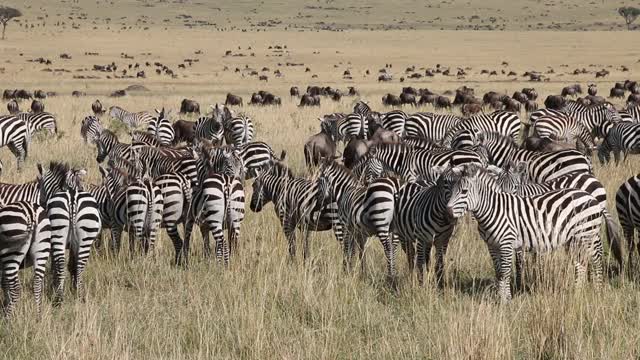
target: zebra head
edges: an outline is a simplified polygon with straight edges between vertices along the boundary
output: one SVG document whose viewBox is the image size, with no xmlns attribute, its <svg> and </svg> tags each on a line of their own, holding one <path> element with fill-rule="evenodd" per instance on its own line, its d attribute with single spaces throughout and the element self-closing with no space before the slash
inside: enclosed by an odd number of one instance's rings
<svg viewBox="0 0 640 360">
<path fill-rule="evenodd" d="M 37 164 L 39 174 L 37 178 L 38 187 L 40 192 L 40 204 L 46 204 L 49 198 L 56 193 L 65 190 L 66 186 L 67 177 L 70 171 L 68 164 L 52 161 L 46 169 L 41 164 Z"/>
<path fill-rule="evenodd" d="M 115 144 L 119 142 L 118 137 L 111 131 L 105 128 L 101 133 L 98 139 L 96 140 L 97 154 L 96 160 L 98 163 L 102 163 L 108 155 L 111 150 Z"/>
<path fill-rule="evenodd" d="M 121 108 L 117 106 L 111 106 L 109 109 L 109 115 L 111 118 L 120 119 L 124 112 L 125 112 L 124 109 Z"/>
<path fill-rule="evenodd" d="M 87 170 L 82 168 L 80 169 L 72 169 L 67 173 L 65 183 L 65 187 L 68 189 L 72 189 L 76 191 L 84 191 L 83 181 L 87 174 Z"/>
<path fill-rule="evenodd" d="M 528 166 L 526 162 L 519 162 L 516 164 L 509 162 L 509 164 L 503 168 L 491 165 L 487 167 L 488 172 L 494 175 L 498 186 L 501 191 L 506 193 L 515 194 L 519 188 L 528 182 Z"/>
<path fill-rule="evenodd" d="M 451 169 L 453 177 L 456 177 L 452 184 L 450 197 L 447 206 L 447 210 L 450 216 L 455 219 L 462 217 L 471 207 L 470 203 L 473 199 L 469 195 L 473 193 L 472 189 L 477 179 L 477 173 L 474 174 L 469 172 L 465 165 L 461 165 Z"/>
<path fill-rule="evenodd" d="M 277 182 L 284 181 L 293 180 L 293 175 L 290 169 L 284 164 L 286 153 L 284 152 L 280 160 L 271 160 L 259 174 L 255 179 L 253 185 L 253 191 L 250 203 L 250 209 L 254 212 L 260 212 L 265 204 L 273 200 L 273 188 Z"/>
<path fill-rule="evenodd" d="M 98 118 L 92 115 L 84 118 L 81 124 L 81 135 L 83 138 L 85 143 L 96 143 L 101 134 L 103 130 L 103 127 Z"/>
</svg>

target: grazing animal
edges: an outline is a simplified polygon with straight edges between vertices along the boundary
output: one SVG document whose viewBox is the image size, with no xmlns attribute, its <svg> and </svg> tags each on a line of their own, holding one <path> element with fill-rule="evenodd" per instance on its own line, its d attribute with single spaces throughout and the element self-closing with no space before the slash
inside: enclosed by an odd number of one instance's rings
<svg viewBox="0 0 640 360">
<path fill-rule="evenodd" d="M 451 195 L 447 207 L 452 217 L 457 219 L 469 211 L 478 222 L 478 230 L 487 245 L 496 270 L 498 293 L 503 301 L 509 301 L 512 295 L 510 286 L 512 261 L 515 253 L 517 267 L 516 276 L 521 277 L 523 263 L 522 252 L 527 251 L 540 252 L 557 249 L 571 243 L 570 250 L 575 253 L 576 282 L 580 286 L 585 280 L 588 262 L 585 257 L 590 257 L 594 282 L 599 284 L 602 280 L 602 242 L 599 235 L 602 222 L 600 205 L 594 197 L 582 190 L 566 189 L 553 191 L 538 195 L 525 197 L 501 192 L 495 179 L 483 169 L 471 166 L 461 170 L 461 176 L 452 186 Z"/>
<path fill-rule="evenodd" d="M 12 115 L 0 116 L 0 148 L 4 146 L 8 146 L 10 150 L 17 159 L 17 167 L 20 171 L 24 162 L 24 161 L 28 154 L 28 147 L 31 140 L 31 133 L 27 124 L 24 120 Z"/>
<path fill-rule="evenodd" d="M 30 107 L 32 112 L 35 113 L 40 113 L 44 112 L 45 106 L 43 105 L 45 104 L 40 101 L 36 99 L 35 98 L 32 102 Z"/>
<path fill-rule="evenodd" d="M 181 102 L 180 109 L 179 113 L 183 114 L 194 113 L 199 114 L 200 112 L 200 107 L 199 103 L 193 100 L 184 98 Z"/>
<path fill-rule="evenodd" d="M 623 152 L 625 162 L 629 153 L 640 153 L 640 123 L 621 122 L 613 124 L 608 121 L 602 124 L 601 131 L 604 137 L 603 141 L 598 147 L 598 157 L 602 165 L 610 161 L 610 153 L 613 152 L 614 156 L 615 164 L 618 165 L 620 160 L 620 152 Z"/>
<path fill-rule="evenodd" d="M 95 116 L 100 116 L 105 113 L 105 111 L 99 99 L 97 99 L 92 103 L 91 107 L 93 112 Z"/>
<path fill-rule="evenodd" d="M 81 126 L 81 135 L 85 143 L 95 144 L 100 136 L 104 128 L 99 119 L 96 116 L 90 115 L 83 119 Z"/>
<path fill-rule="evenodd" d="M 117 119 L 121 121 L 130 128 L 135 128 L 143 125 L 147 125 L 148 123 L 153 121 L 153 117 L 150 113 L 145 111 L 134 113 L 129 112 L 117 106 L 112 106 L 109 111 L 109 115 L 113 118 Z"/>
<path fill-rule="evenodd" d="M 185 142 L 189 144 L 193 143 L 195 136 L 195 131 L 196 123 L 191 121 L 183 120 L 177 120 L 172 125 L 174 132 L 174 145 L 181 142 Z"/>
<path fill-rule="evenodd" d="M 224 105 L 227 106 L 243 106 L 243 100 L 241 96 L 230 94 L 232 93 L 227 93 L 226 98 Z"/>
<path fill-rule="evenodd" d="M 335 158 L 337 141 L 335 133 L 331 129 L 332 124 L 321 120 L 320 132 L 309 137 L 305 143 L 304 148 L 305 163 L 308 168 L 319 165 L 321 159 L 331 159 Z"/>
<path fill-rule="evenodd" d="M 156 110 L 157 115 L 148 123 L 147 127 L 146 132 L 157 140 L 158 143 L 162 146 L 168 146 L 174 143 L 175 133 L 172 125 L 169 119 L 169 114 L 165 112 L 164 108 L 161 110 Z"/>
<path fill-rule="evenodd" d="M 9 113 L 9 114 L 14 115 L 19 113 L 20 111 L 18 102 L 14 99 L 13 99 L 7 103 L 7 109 Z"/>
<path fill-rule="evenodd" d="M 37 113 L 21 113 L 16 116 L 24 121 L 27 125 L 31 136 L 37 132 L 44 129 L 48 131 L 50 135 L 57 134 L 57 125 L 55 117 L 51 113 L 43 112 Z"/>
</svg>

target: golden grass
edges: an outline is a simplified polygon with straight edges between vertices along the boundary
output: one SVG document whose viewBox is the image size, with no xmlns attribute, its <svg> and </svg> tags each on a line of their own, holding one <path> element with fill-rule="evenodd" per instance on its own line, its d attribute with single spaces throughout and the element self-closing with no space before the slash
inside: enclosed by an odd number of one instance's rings
<svg viewBox="0 0 640 360">
<path fill-rule="evenodd" d="M 640 357 L 639 286 L 630 280 L 609 280 L 600 288 L 574 289 L 572 268 L 562 255 L 542 270 L 542 279 L 533 281 L 530 291 L 517 294 L 512 302 L 501 306 L 491 285 L 494 276 L 487 250 L 470 220 L 463 221 L 453 237 L 447 257 L 446 289 L 437 291 L 432 279 L 422 288 L 408 275 L 404 255 L 399 251 L 400 291 L 393 294 L 385 285 L 384 258 L 376 238 L 368 242 L 367 274 L 344 274 L 340 248 L 329 232 L 312 236 L 311 257 L 305 267 L 300 259 L 289 263 L 284 237 L 270 205 L 260 214 L 250 213 L 249 208 L 242 230 L 240 248 L 228 271 L 202 257 L 202 246 L 197 229 L 193 245 L 192 263 L 188 271 L 170 265 L 173 250 L 164 230 L 155 255 L 130 261 L 125 251 L 116 259 L 93 253 L 86 273 L 87 303 L 76 302 L 70 292 L 61 308 L 52 308 L 48 296 L 41 319 L 35 315 L 29 275 L 25 279 L 25 290 L 13 320 L 0 325 L 0 350 L 3 358 L 107 359 L 314 358 L 409 358 L 458 359 L 563 358 L 628 359 Z M 183 97 L 195 98 L 203 107 L 223 99 L 228 90 L 246 96 L 261 87 L 283 97 L 282 108 L 242 108 L 256 121 L 257 139 L 267 141 L 277 151 L 287 149 L 290 164 L 298 174 L 303 172 L 302 144 L 307 136 L 317 131 L 317 116 L 351 108 L 353 97 L 334 103 L 324 99 L 321 108 L 300 110 L 287 94 L 290 85 L 331 84 L 344 88 L 352 82 L 377 110 L 383 93 L 400 91 L 400 83 L 378 84 L 373 76 L 363 77 L 365 68 L 375 71 L 391 61 L 396 77 L 411 64 L 473 66 L 473 75 L 464 81 L 441 77 L 408 84 L 441 91 L 469 83 L 481 92 L 491 89 L 508 92 L 533 84 L 543 96 L 560 91 L 563 83 L 591 81 L 591 76 L 554 76 L 552 83 L 532 83 L 476 75 L 482 67 L 498 68 L 504 59 L 517 71 L 569 64 L 571 69 L 593 63 L 635 66 L 634 54 L 610 43 L 613 35 L 622 44 L 631 44 L 633 37 L 625 33 L 463 33 L 440 32 L 258 33 L 167 32 L 155 29 L 150 33 L 132 32 L 113 39 L 109 33 L 97 31 L 89 43 L 78 33 L 32 39 L 17 33 L 0 46 L 10 60 L 0 78 L 4 87 L 55 90 L 63 95 L 46 99 L 46 109 L 58 115 L 62 139 L 34 142 L 23 173 L 15 173 L 15 160 L 5 148 L 0 154 L 6 169 L 1 181 L 20 182 L 35 178 L 37 161 L 62 160 L 87 167 L 90 182 L 99 182 L 94 149 L 81 143 L 78 126 L 96 97 L 131 110 L 177 107 Z M 152 76 L 145 80 L 72 80 L 70 74 L 53 75 L 36 71 L 44 66 L 25 63 L 25 59 L 42 56 L 54 58 L 65 50 L 75 56 L 69 63 L 55 61 L 70 69 L 117 61 L 121 51 L 135 55 L 152 50 L 155 58 L 174 66 L 200 48 L 206 52 L 199 63 L 174 80 Z M 320 76 L 316 81 L 301 68 L 284 68 L 285 77 L 264 83 L 221 70 L 225 66 L 276 67 L 277 62 L 304 62 Z M 622 182 L 637 172 L 639 161 L 634 158 L 622 166 L 596 167 L 596 173 L 608 189 L 610 209 L 615 213 L 613 194 Z M 133 83 L 142 83 L 152 91 L 116 99 L 105 98 L 106 93 Z M 253 46 L 256 58 L 222 58 L 225 48 Z M 283 58 L 266 57 L 268 44 L 286 43 L 293 54 Z M 601 93 L 628 74 L 612 71 L 612 77 L 600 83 Z M 345 82 L 339 78 L 344 69 L 352 68 L 355 81 Z M 73 89 L 86 90 L 91 96 L 76 99 L 68 96 Z M 83 57 L 85 51 L 101 51 L 101 57 Z"/>
</svg>

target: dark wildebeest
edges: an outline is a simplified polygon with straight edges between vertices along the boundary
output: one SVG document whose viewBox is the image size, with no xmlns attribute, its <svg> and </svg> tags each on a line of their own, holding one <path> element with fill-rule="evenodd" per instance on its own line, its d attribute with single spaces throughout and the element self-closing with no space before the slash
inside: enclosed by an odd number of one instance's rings
<svg viewBox="0 0 640 360">
<path fill-rule="evenodd" d="M 102 115 L 105 111 L 101 103 L 97 98 L 92 104 L 91 106 L 93 113 L 97 116 L 98 116 Z"/>
<path fill-rule="evenodd" d="M 44 112 L 44 109 L 45 107 L 43 103 L 37 99 L 34 99 L 31 104 L 31 111 L 34 113 L 39 113 Z"/>
<path fill-rule="evenodd" d="M 479 101 L 477 100 L 473 94 L 462 92 L 464 91 L 456 90 L 455 99 L 454 97 L 453 105 L 461 105 L 471 103 L 475 103 Z"/>
<path fill-rule="evenodd" d="M 425 94 L 420 97 L 418 104 L 421 105 L 431 104 L 431 105 L 435 106 L 435 103 L 438 97 L 438 95 L 436 94 Z"/>
<path fill-rule="evenodd" d="M 435 105 L 434 105 L 436 109 L 450 109 L 451 107 L 451 102 L 449 98 L 441 95 L 436 98 Z"/>
<path fill-rule="evenodd" d="M 570 85 L 563 88 L 561 92 L 561 96 L 565 97 L 569 96 L 574 97 L 578 95 L 578 94 L 582 94 L 582 90 L 579 84 L 573 84 L 575 85 Z"/>
<path fill-rule="evenodd" d="M 299 96 L 299 88 L 295 86 L 292 86 L 290 89 L 290 96 L 292 97 L 296 96 L 295 97 Z"/>
<path fill-rule="evenodd" d="M 47 97 L 46 93 L 42 90 L 36 90 L 34 93 L 34 97 L 38 99 L 45 99 Z"/>
<path fill-rule="evenodd" d="M 111 93 L 110 96 L 111 97 L 121 97 L 126 96 L 126 90 L 122 89 L 123 90 L 117 90 Z"/>
<path fill-rule="evenodd" d="M 257 93 L 253 93 L 251 97 L 250 104 L 251 105 L 262 105 L 263 103 L 263 101 L 262 96 Z"/>
<path fill-rule="evenodd" d="M 627 103 L 631 103 L 640 104 L 640 94 L 638 94 L 632 93 L 634 94 L 630 94 L 627 99 Z"/>
<path fill-rule="evenodd" d="M 533 112 L 537 110 L 538 110 L 538 105 L 535 101 L 531 100 L 530 100 L 525 103 L 525 111 L 529 113 Z"/>
<path fill-rule="evenodd" d="M 551 109 L 560 110 L 564 107 L 565 101 L 564 97 L 557 95 L 548 95 L 544 103 L 546 108 Z"/>
<path fill-rule="evenodd" d="M 534 101 L 537 100 L 538 96 L 538 95 L 537 91 L 533 88 L 523 88 L 522 91 L 528 98 L 529 99 Z"/>
<path fill-rule="evenodd" d="M 317 166 L 321 159 L 334 159 L 336 152 L 336 142 L 329 127 L 332 126 L 321 118 L 321 131 L 318 133 L 309 137 L 305 143 L 304 148 L 305 164 L 306 162 L 307 167 Z"/>
<path fill-rule="evenodd" d="M 359 139 L 354 138 L 349 141 L 345 147 L 343 151 L 343 156 L 342 160 L 345 167 L 351 169 L 357 161 L 365 155 L 366 155 L 369 149 L 369 143 L 367 140 Z"/>
<path fill-rule="evenodd" d="M 260 75 L 259 78 L 260 81 L 266 81 L 264 82 L 268 81 L 268 76 L 266 75 Z"/>
<path fill-rule="evenodd" d="M 400 100 L 403 105 L 406 104 L 410 104 L 416 106 L 417 104 L 416 98 L 414 94 L 404 92 L 400 94 Z"/>
<path fill-rule="evenodd" d="M 86 96 L 86 93 L 82 91 L 75 90 L 73 91 L 72 92 L 72 96 L 77 97 Z"/>
<path fill-rule="evenodd" d="M 334 101 L 340 101 L 342 97 L 342 92 L 340 90 L 336 89 L 331 94 L 331 99 Z"/>
<path fill-rule="evenodd" d="M 226 96 L 226 97 L 224 105 L 227 106 L 243 106 L 243 100 L 240 96 L 229 93 Z"/>
<path fill-rule="evenodd" d="M 303 107 L 304 106 L 320 106 L 320 97 L 317 95 L 304 94 L 301 98 L 300 101 L 299 106 Z"/>
<path fill-rule="evenodd" d="M 521 148 L 532 151 L 545 152 L 549 152 L 565 150 L 575 150 L 577 146 L 561 141 L 553 140 L 547 137 L 530 136 L 525 139 Z"/>
<path fill-rule="evenodd" d="M 617 88 L 615 87 L 610 90 L 610 98 L 624 98 L 625 96 L 625 92 L 624 88 Z"/>
<path fill-rule="evenodd" d="M 489 91 L 483 95 L 483 99 L 482 100 L 485 105 L 488 105 L 493 103 L 497 101 L 502 101 L 503 94 L 498 93 L 494 91 Z"/>
<path fill-rule="evenodd" d="M 18 90 L 14 90 L 6 89 L 3 92 L 3 97 L 2 95 L 3 100 L 8 100 L 15 99 L 15 92 Z"/>
<path fill-rule="evenodd" d="M 521 109 L 521 103 L 515 100 L 510 98 L 505 98 L 507 99 L 503 99 L 504 110 L 509 111 L 507 112 L 519 113 Z"/>
<path fill-rule="evenodd" d="M 31 93 L 29 91 L 22 89 L 15 91 L 14 95 L 16 99 L 21 99 L 25 100 L 32 99 L 33 97 Z"/>
<path fill-rule="evenodd" d="M 280 98 L 271 93 L 267 91 L 259 91 L 258 93 L 262 98 L 262 104 L 265 105 L 281 105 L 278 102 Z"/>
<path fill-rule="evenodd" d="M 319 86 L 308 86 L 306 92 L 306 94 L 308 94 L 312 96 L 316 96 L 325 95 L 324 90 L 324 88 Z"/>
<path fill-rule="evenodd" d="M 527 95 L 521 92 L 516 91 L 512 96 L 512 100 L 513 99 L 521 103 L 521 104 L 525 104 L 529 99 Z"/>
<path fill-rule="evenodd" d="M 596 96 L 597 94 L 597 88 L 596 84 L 589 84 L 588 87 L 588 94 L 592 96 Z"/>
<path fill-rule="evenodd" d="M 378 81 L 381 82 L 387 82 L 392 80 L 392 76 L 390 74 L 386 74 L 380 74 L 378 78 Z"/>
<path fill-rule="evenodd" d="M 402 94 L 410 94 L 416 96 L 418 96 L 419 93 L 415 88 L 411 87 L 403 87 L 402 90 Z"/>
<path fill-rule="evenodd" d="M 590 102 L 590 105 L 601 105 L 605 103 L 606 102 L 605 98 L 604 98 L 600 96 L 588 95 L 584 98 Z"/>
<path fill-rule="evenodd" d="M 383 105 L 390 106 L 399 106 L 401 105 L 401 101 L 399 97 L 395 95 L 391 94 L 386 94 L 386 95 L 382 97 L 382 101 Z"/>
<path fill-rule="evenodd" d="M 349 86 L 348 89 L 348 96 L 358 96 L 359 94 L 358 90 L 354 87 L 353 86 Z"/>
<path fill-rule="evenodd" d="M 469 116 L 477 114 L 481 112 L 482 110 L 482 105 L 473 103 L 475 104 L 464 104 L 461 109 L 462 114 L 465 116 Z"/>
<path fill-rule="evenodd" d="M 175 133 L 174 140 L 174 144 L 178 144 L 179 142 L 193 143 L 195 136 L 195 122 L 184 120 L 178 120 L 173 123 L 172 127 L 173 127 Z"/>
<path fill-rule="evenodd" d="M 187 99 L 186 98 L 181 101 L 180 109 L 179 113 L 180 112 L 181 114 L 194 113 L 200 114 L 200 107 L 199 103 L 193 100 Z"/>
<path fill-rule="evenodd" d="M 9 114 L 16 114 L 20 112 L 19 106 L 16 100 L 14 99 L 13 99 L 7 103 L 7 109 L 9 112 Z"/>
</svg>

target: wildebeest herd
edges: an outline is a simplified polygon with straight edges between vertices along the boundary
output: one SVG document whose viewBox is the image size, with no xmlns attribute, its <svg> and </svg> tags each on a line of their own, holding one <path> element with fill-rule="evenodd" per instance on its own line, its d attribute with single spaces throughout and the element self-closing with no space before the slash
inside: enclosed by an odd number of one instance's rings
<svg viewBox="0 0 640 360">
<path fill-rule="evenodd" d="M 21 265 L 33 265 L 35 301 L 40 309 L 46 264 L 51 257 L 55 304 L 63 300 L 65 265 L 68 261 L 74 289 L 83 297 L 83 273 L 94 246 L 100 251 L 119 252 L 122 232 L 127 229 L 130 254 L 152 252 L 160 228 L 165 228 L 175 248 L 174 264 L 187 266 L 193 225 L 200 226 L 205 256 L 212 254 L 209 237 L 213 236 L 215 258 L 226 266 L 238 250 L 244 216 L 247 181 L 253 181 L 249 209 L 258 213 L 271 201 L 288 243 L 289 255 L 296 256 L 296 230 L 302 230 L 304 259 L 308 257 L 310 232 L 332 230 L 343 248 L 345 269 L 351 269 L 356 248 L 363 265 L 367 238 L 378 236 L 385 254 L 389 283 L 396 287 L 396 256 L 398 244 L 406 255 L 410 272 L 417 270 L 419 284 L 435 244 L 435 275 L 438 286 L 444 286 L 444 262 L 448 244 L 458 219 L 471 212 L 494 263 L 501 299 L 510 300 L 512 258 L 516 259 L 516 287 L 521 286 L 524 252 L 540 253 L 567 247 L 574 262 L 578 284 L 583 282 L 589 269 L 595 282 L 603 281 L 603 247 L 599 229 L 605 224 L 608 243 L 620 271 L 633 268 L 635 246 L 634 231 L 640 224 L 640 176 L 622 183 L 616 195 L 618 223 L 607 210 L 605 188 L 592 172 L 592 151 L 604 165 L 613 153 L 617 165 L 622 155 L 640 152 L 640 107 L 631 95 L 625 109 L 618 109 L 598 96 L 595 86 L 590 84 L 587 97 L 568 100 L 583 92 L 579 84 L 563 88 L 561 95 L 546 97 L 544 110 L 536 108 L 537 90 L 528 87 L 510 97 L 492 91 L 476 98 L 474 89 L 465 86 L 456 90 L 454 101 L 424 89 L 403 88 L 400 104 L 431 104 L 438 112 L 373 111 L 365 101 L 357 101 L 351 113 L 331 113 L 319 118 L 319 132 L 309 137 L 303 148 L 308 173 L 296 176 L 286 163 L 286 151 L 278 155 L 267 142 L 257 141 L 254 119 L 229 107 L 243 105 L 242 99 L 229 93 L 225 105 L 213 105 L 195 120 L 170 121 L 170 110 L 131 112 L 115 105 L 106 109 L 98 99 L 90 105 L 92 113 L 81 122 L 80 133 L 87 146 L 95 147 L 102 184 L 85 184 L 87 171 L 58 161 L 39 167 L 36 180 L 23 184 L 0 184 L 0 256 L 6 315 L 11 315 L 20 292 L 18 273 Z M 17 98 L 7 97 L 10 114 L 0 116 L 1 147 L 7 144 L 21 168 L 35 133 L 44 130 L 52 134 L 58 131 L 56 117 L 34 101 L 31 113 L 19 112 Z M 103 124 L 106 116 L 127 127 L 131 140 L 126 142 Z M 304 95 L 292 88 L 291 96 L 334 96 L 325 88 L 309 87 Z M 264 91 L 252 95 L 251 103 L 282 102 L 279 97 Z M 186 98 L 180 104 L 179 113 L 201 113 L 200 104 Z M 639 94 L 638 83 L 629 81 L 613 87 L 623 93 Z M 621 234 L 626 238 L 629 264 L 625 264 Z M 110 229 L 110 241 L 102 241 L 104 230 Z M 448 111 L 458 106 L 463 116 Z M 352 87 L 347 93 L 356 97 L 357 91 Z M 524 103 L 526 118 L 519 118 Z"/>
</svg>

